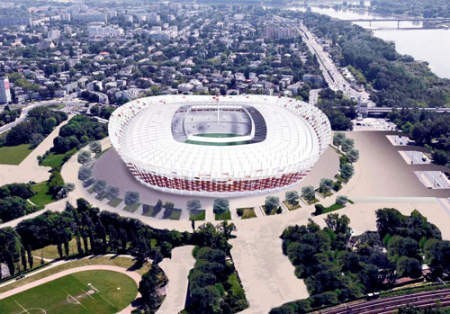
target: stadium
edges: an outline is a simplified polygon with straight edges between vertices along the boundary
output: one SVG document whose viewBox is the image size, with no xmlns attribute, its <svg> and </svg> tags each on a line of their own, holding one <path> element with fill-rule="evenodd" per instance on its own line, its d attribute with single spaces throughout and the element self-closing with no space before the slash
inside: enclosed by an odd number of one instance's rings
<svg viewBox="0 0 450 314">
<path fill-rule="evenodd" d="M 143 184 L 160 191 L 179 194 L 218 197 L 231 197 L 270 192 L 296 184 L 306 176 L 330 143 L 331 137 L 330 123 L 325 115 L 317 108 L 304 102 L 284 97 L 254 95 L 222 96 L 167 95 L 143 98 L 132 101 L 120 107 L 113 112 L 109 122 L 109 134 L 112 145 L 125 163 L 132 175 Z"/>
</svg>

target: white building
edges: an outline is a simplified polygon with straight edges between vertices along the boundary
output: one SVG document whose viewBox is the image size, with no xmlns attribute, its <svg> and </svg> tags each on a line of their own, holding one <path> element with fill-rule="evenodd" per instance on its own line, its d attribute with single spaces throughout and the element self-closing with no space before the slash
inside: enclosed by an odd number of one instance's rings
<svg viewBox="0 0 450 314">
<path fill-rule="evenodd" d="M 13 100 L 11 98 L 10 85 L 8 77 L 0 77 L 0 104 L 4 104 L 9 103 Z"/>
</svg>

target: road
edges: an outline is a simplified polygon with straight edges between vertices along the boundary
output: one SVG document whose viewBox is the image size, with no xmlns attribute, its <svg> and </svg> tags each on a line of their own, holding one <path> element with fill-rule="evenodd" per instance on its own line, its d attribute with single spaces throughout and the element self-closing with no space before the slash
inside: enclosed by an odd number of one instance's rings
<svg viewBox="0 0 450 314">
<path fill-rule="evenodd" d="M 297 29 L 308 47 L 311 53 L 317 57 L 324 79 L 333 91 L 341 90 L 346 97 L 364 102 L 368 104 L 368 107 L 376 107 L 375 103 L 369 99 L 370 94 L 365 90 L 359 91 L 352 87 L 350 83 L 346 80 L 327 52 L 323 48 L 317 40 L 316 36 L 311 33 L 304 24 L 300 24 Z"/>
<path fill-rule="evenodd" d="M 63 98 L 61 99 L 51 100 L 35 102 L 31 103 L 25 107 L 22 108 L 22 111 L 20 116 L 14 121 L 10 123 L 4 125 L 0 127 L 0 134 L 4 133 L 4 132 L 8 131 L 15 126 L 25 120 L 30 110 L 36 107 L 44 106 L 57 105 L 63 103 L 71 106 L 74 105 L 79 105 L 85 102 L 83 101 L 78 99 L 70 98 Z"/>
</svg>

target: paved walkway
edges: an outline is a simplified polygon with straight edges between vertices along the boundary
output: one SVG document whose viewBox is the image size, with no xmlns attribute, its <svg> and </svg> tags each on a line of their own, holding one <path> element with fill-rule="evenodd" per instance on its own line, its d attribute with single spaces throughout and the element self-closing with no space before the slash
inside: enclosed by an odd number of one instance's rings
<svg viewBox="0 0 450 314">
<path fill-rule="evenodd" d="M 178 313 L 184 309 L 188 285 L 188 278 L 189 272 L 193 267 L 195 263 L 195 259 L 192 255 L 193 246 L 185 246 L 172 249 L 172 259 L 165 259 L 159 264 L 165 273 L 169 280 L 169 281 L 166 287 L 166 297 L 157 313 L 166 314 Z"/>
<path fill-rule="evenodd" d="M 70 118 L 63 122 L 50 133 L 19 165 L 8 165 L 0 164 L 0 186 L 11 183 L 25 183 L 31 181 L 37 182 L 37 183 L 48 180 L 50 173 L 49 174 L 50 167 L 44 167 L 39 165 L 37 158 L 38 156 L 42 155 L 52 147 L 54 138 L 58 136 L 60 128 L 68 122 Z"/>
</svg>

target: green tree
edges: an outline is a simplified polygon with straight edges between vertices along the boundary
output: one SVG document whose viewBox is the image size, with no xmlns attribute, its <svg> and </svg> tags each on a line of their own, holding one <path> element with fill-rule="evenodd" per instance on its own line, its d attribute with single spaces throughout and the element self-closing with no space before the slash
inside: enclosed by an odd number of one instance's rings
<svg viewBox="0 0 450 314">
<path fill-rule="evenodd" d="M 223 198 L 219 198 L 214 200 L 213 209 L 214 214 L 219 215 L 229 211 L 229 202 L 228 200 Z"/>
<path fill-rule="evenodd" d="M 286 201 L 287 202 L 292 205 L 298 205 L 299 203 L 299 195 L 297 191 L 288 191 L 285 193 L 285 197 Z"/>
<path fill-rule="evenodd" d="M 302 198 L 304 198 L 308 203 L 312 203 L 316 199 L 315 196 L 315 190 L 313 186 L 306 186 L 304 187 L 303 187 L 301 192 Z"/>
</svg>

